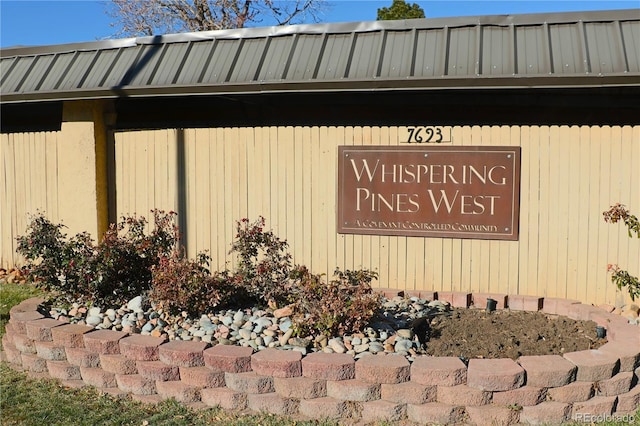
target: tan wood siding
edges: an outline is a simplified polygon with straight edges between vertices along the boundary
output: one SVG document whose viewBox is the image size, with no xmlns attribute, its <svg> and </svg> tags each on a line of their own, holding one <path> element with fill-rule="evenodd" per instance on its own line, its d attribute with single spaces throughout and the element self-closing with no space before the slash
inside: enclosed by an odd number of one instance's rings
<svg viewBox="0 0 640 426">
<path fill-rule="evenodd" d="M 47 215 L 53 222 L 58 222 L 58 200 L 59 192 L 57 174 L 59 161 L 57 147 L 58 132 L 40 132 L 36 133 L 5 133 L 0 135 L 0 265 L 5 268 L 20 264 L 22 262 L 15 252 L 17 236 L 24 235 L 29 219 L 29 215 L 41 212 Z"/>
<path fill-rule="evenodd" d="M 235 221 L 245 217 L 253 220 L 261 215 L 266 218 L 267 226 L 289 242 L 295 261 L 330 276 L 335 268 L 370 268 L 379 272 L 379 286 L 412 289 L 496 292 L 572 298 L 591 303 L 621 303 L 625 297 L 610 282 L 606 272 L 606 263 L 618 263 L 637 275 L 640 264 L 640 243 L 627 237 L 624 226 L 604 224 L 601 212 L 615 202 L 625 203 L 638 215 L 640 203 L 640 126 L 458 126 L 450 128 L 454 145 L 521 145 L 520 241 L 473 240 L 336 234 L 337 146 L 342 145 L 397 145 L 406 141 L 406 127 L 283 127 L 180 129 L 116 132 L 115 137 L 115 170 L 117 215 L 134 214 L 149 216 L 152 208 L 181 211 L 180 219 L 189 255 L 208 249 L 214 268 L 234 267 L 228 251 L 235 234 Z M 15 255 L 15 237 L 24 233 L 29 214 L 41 210 L 57 222 L 59 197 L 74 197 L 58 186 L 58 132 L 1 134 L 0 230 L 2 265 L 6 267 L 19 262 Z"/>
</svg>

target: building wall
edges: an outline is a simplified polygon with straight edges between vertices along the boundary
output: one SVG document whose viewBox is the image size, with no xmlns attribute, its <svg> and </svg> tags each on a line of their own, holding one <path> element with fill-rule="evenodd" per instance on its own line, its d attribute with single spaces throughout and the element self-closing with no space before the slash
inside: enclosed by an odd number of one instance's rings
<svg viewBox="0 0 640 426">
<path fill-rule="evenodd" d="M 58 184 L 57 175 L 59 171 L 60 158 L 59 147 L 60 132 L 40 132 L 36 133 L 0 133 L 0 266 L 7 268 L 21 262 L 15 253 L 17 236 L 24 234 L 29 220 L 28 215 L 39 211 L 47 215 L 52 221 L 59 222 L 59 206 L 61 190 Z"/>
<path fill-rule="evenodd" d="M 152 208 L 178 211 L 189 255 L 208 249 L 215 269 L 234 266 L 228 252 L 235 233 L 235 221 L 245 217 L 253 220 L 261 215 L 266 218 L 267 226 L 289 242 L 294 261 L 330 275 L 335 268 L 370 268 L 379 272 L 378 286 L 414 290 L 418 289 L 501 293 L 571 298 L 590 303 L 623 303 L 627 293 L 616 291 L 606 272 L 607 263 L 618 263 L 637 275 L 640 264 L 640 243 L 629 238 L 622 225 L 605 225 L 601 213 L 614 203 L 623 202 L 637 214 L 640 210 L 640 167 L 640 127 L 497 126 L 451 127 L 453 145 L 518 145 L 522 147 L 520 226 L 519 242 L 384 236 L 344 235 L 336 233 L 337 146 L 342 145 L 398 145 L 407 140 L 406 127 L 280 127 L 185 129 L 119 132 L 115 134 L 116 201 L 118 216 L 134 213 L 148 217 Z"/>
</svg>

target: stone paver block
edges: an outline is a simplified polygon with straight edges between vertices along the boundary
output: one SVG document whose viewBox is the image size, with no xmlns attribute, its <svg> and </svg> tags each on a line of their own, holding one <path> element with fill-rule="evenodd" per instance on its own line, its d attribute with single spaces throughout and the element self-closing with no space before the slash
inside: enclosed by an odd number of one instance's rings
<svg viewBox="0 0 640 426">
<path fill-rule="evenodd" d="M 419 424 L 456 424 L 462 421 L 464 413 L 463 407 L 439 403 L 437 402 L 433 402 L 419 405 L 409 404 L 407 406 L 407 413 L 408 419 Z"/>
<path fill-rule="evenodd" d="M 33 298 L 27 299 L 14 306 L 10 309 L 10 314 L 12 317 L 20 313 L 33 312 L 37 311 L 40 305 L 45 302 L 45 299 L 41 297 L 35 297 Z"/>
<path fill-rule="evenodd" d="M 619 372 L 633 372 L 636 368 L 640 366 L 640 345 L 637 346 L 624 344 L 619 342 L 609 342 L 597 348 L 598 350 L 609 353 L 618 358 L 620 363 Z"/>
<path fill-rule="evenodd" d="M 429 402 L 436 402 L 437 398 L 437 386 L 429 385 L 424 385 L 411 381 L 407 382 L 394 384 L 381 384 L 381 399 L 388 401 L 399 403 L 415 404 L 417 405 Z"/>
<path fill-rule="evenodd" d="M 350 401 L 370 401 L 380 399 L 381 395 L 380 384 L 364 382 L 356 379 L 351 380 L 327 381 L 327 396 L 332 398 Z"/>
<path fill-rule="evenodd" d="M 520 295 L 508 295 L 508 303 L 509 309 L 516 311 L 523 311 L 536 312 L 542 310 L 543 306 L 544 298 L 536 296 Z"/>
<path fill-rule="evenodd" d="M 159 360 L 159 346 L 167 340 L 161 337 L 156 337 L 148 335 L 143 335 L 135 334 L 124 338 L 119 341 L 120 349 L 120 353 L 128 358 L 138 361 L 152 361 Z"/>
<path fill-rule="evenodd" d="M 603 396 L 616 396 L 628 392 L 631 388 L 632 382 L 634 378 L 634 373 L 630 372 L 622 372 L 609 379 L 598 382 L 596 388 L 596 395 Z"/>
<path fill-rule="evenodd" d="M 635 345 L 636 348 L 640 344 L 640 329 L 637 325 L 629 324 L 626 322 L 612 322 L 607 329 L 607 338 L 609 342 L 618 342 L 627 345 Z"/>
<path fill-rule="evenodd" d="M 225 382 L 227 387 L 238 392 L 253 393 L 267 393 L 274 392 L 273 378 L 269 376 L 265 376 L 257 375 L 254 371 L 239 373 L 225 373 Z"/>
<path fill-rule="evenodd" d="M 93 386 L 97 388 L 112 388 L 117 387 L 117 383 L 115 379 L 115 374 L 106 371 L 100 368 L 83 367 L 79 367 L 81 376 L 83 381 L 89 385 Z"/>
<path fill-rule="evenodd" d="M 576 320 L 583 321 L 590 320 L 592 315 L 600 313 L 601 309 L 591 305 L 583 304 L 574 304 L 569 307 L 569 311 L 566 317 Z"/>
<path fill-rule="evenodd" d="M 302 373 L 305 377 L 328 380 L 334 381 L 355 379 L 355 361 L 349 354 L 328 353 L 316 352 L 308 355 L 302 359 Z"/>
<path fill-rule="evenodd" d="M 17 348 L 16 350 L 15 346 L 4 345 L 3 347 L 7 362 L 8 362 L 13 365 L 16 366 L 22 365 L 22 360 L 21 353 Z"/>
<path fill-rule="evenodd" d="M 507 406 L 517 404 L 521 406 L 527 406 L 536 405 L 544 401 L 547 393 L 546 388 L 529 386 L 528 385 L 517 389 L 506 391 L 493 393 L 492 401 L 494 405 Z"/>
<path fill-rule="evenodd" d="M 379 421 L 393 422 L 403 420 L 406 418 L 407 405 L 404 403 L 399 403 L 380 400 L 363 402 L 363 407 L 361 417 L 362 422 L 366 423 L 381 422 Z"/>
<path fill-rule="evenodd" d="M 473 293 L 472 298 L 473 306 L 478 309 L 486 309 L 488 299 L 492 299 L 497 302 L 496 309 L 505 309 L 508 305 L 508 299 L 506 294 L 500 293 Z"/>
<path fill-rule="evenodd" d="M 155 380 L 145 378 L 137 374 L 132 374 L 126 375 L 116 374 L 115 376 L 117 384 L 119 388 L 135 395 L 151 395 L 156 394 L 156 384 Z"/>
<path fill-rule="evenodd" d="M 64 380 L 82 380 L 79 367 L 71 364 L 65 361 L 55 361 L 47 360 L 46 362 L 48 371 L 50 376 L 57 379 Z"/>
<path fill-rule="evenodd" d="M 595 350 L 580 351 L 565 353 L 563 357 L 578 367 L 575 380 L 592 382 L 609 379 L 619 370 L 619 358 L 610 352 Z"/>
<path fill-rule="evenodd" d="M 555 401 L 566 403 L 571 403 L 589 400 L 593 394 L 593 382 L 574 382 L 568 385 L 560 387 L 548 389 L 547 394 L 549 399 Z"/>
<path fill-rule="evenodd" d="M 90 351 L 100 354 L 107 354 L 111 355 L 120 354 L 120 350 L 119 341 L 128 335 L 127 333 L 110 330 L 97 330 L 90 333 L 84 334 L 83 337 L 85 348 Z"/>
<path fill-rule="evenodd" d="M 616 412 L 620 412 L 627 413 L 631 412 L 634 413 L 640 406 L 640 384 L 636 384 L 629 392 L 622 394 L 618 395 L 618 401 L 616 409 Z"/>
<path fill-rule="evenodd" d="M 273 348 L 269 348 L 252 355 L 251 360 L 251 366 L 252 370 L 261 375 L 283 378 L 292 377 L 298 377 L 302 375 L 302 353 L 295 351 L 284 351 Z"/>
<path fill-rule="evenodd" d="M 162 381 L 158 380 L 156 383 L 156 390 L 159 395 L 167 399 L 173 398 L 177 401 L 183 403 L 187 403 L 200 401 L 200 389 L 197 387 L 189 385 L 180 381 Z"/>
<path fill-rule="evenodd" d="M 253 349 L 249 347 L 243 347 L 232 345 L 217 345 L 203 351 L 203 354 L 205 365 L 228 373 L 239 373 L 251 371 L 251 356 L 253 352 Z"/>
<path fill-rule="evenodd" d="M 84 339 L 84 334 L 94 331 L 90 326 L 78 324 L 66 324 L 51 329 L 51 332 L 53 341 L 67 348 L 85 348 Z"/>
<path fill-rule="evenodd" d="M 491 401 L 491 392 L 481 390 L 469 387 L 468 385 L 457 385 L 452 387 L 446 386 L 437 386 L 437 402 L 450 405 L 477 406 L 489 404 Z"/>
<path fill-rule="evenodd" d="M 137 374 L 136 361 L 125 357 L 121 355 L 99 354 L 100 366 L 106 371 L 111 372 L 116 374 L 125 375 Z"/>
<path fill-rule="evenodd" d="M 208 347 L 208 343 L 200 341 L 201 342 L 191 341 L 179 341 L 175 340 L 164 344 L 159 347 L 159 359 L 166 364 L 181 367 L 196 367 L 205 365 L 204 360 L 203 351 Z"/>
<path fill-rule="evenodd" d="M 180 378 L 184 383 L 202 388 L 220 387 L 225 386 L 225 374 L 223 371 L 214 369 L 207 367 L 179 367 Z"/>
<path fill-rule="evenodd" d="M 347 406 L 346 402 L 338 399 L 327 397 L 320 397 L 322 398 L 308 399 L 304 399 L 300 401 L 299 408 L 299 413 L 313 419 L 327 419 L 338 420 L 346 417 L 347 411 Z"/>
<path fill-rule="evenodd" d="M 66 358 L 68 362 L 74 365 L 81 367 L 85 367 L 96 368 L 100 366 L 100 359 L 98 353 L 92 352 L 86 349 L 82 348 L 65 347 Z"/>
<path fill-rule="evenodd" d="M 374 288 L 373 291 L 380 294 L 389 299 L 392 299 L 397 296 L 403 297 L 404 295 L 404 290 L 397 289 L 383 288 Z"/>
<path fill-rule="evenodd" d="M 247 395 L 242 392 L 238 392 L 225 387 L 221 387 L 219 388 L 205 388 L 200 391 L 202 402 L 210 406 L 219 406 L 224 409 L 233 410 L 242 410 L 246 408 L 247 402 Z"/>
<path fill-rule="evenodd" d="M 24 334 L 15 334 L 13 337 L 13 342 L 16 349 L 23 353 L 30 354 L 35 354 L 36 352 L 35 341 Z"/>
<path fill-rule="evenodd" d="M 467 385 L 471 387 L 487 391 L 503 391 L 515 389 L 523 385 L 525 378 L 525 372 L 523 368 L 514 361 L 510 359 L 470 359 L 467 372 Z"/>
<path fill-rule="evenodd" d="M 36 341 L 52 341 L 53 339 L 51 329 L 57 327 L 64 325 L 63 323 L 51 318 L 44 318 L 26 322 L 26 335 L 30 338 Z"/>
<path fill-rule="evenodd" d="M 571 305 L 580 304 L 580 301 L 568 299 L 556 298 L 544 298 L 542 311 L 547 314 L 567 316 L 569 312 Z"/>
<path fill-rule="evenodd" d="M 21 356 L 21 364 L 24 369 L 30 372 L 37 373 L 46 373 L 48 372 L 46 360 L 43 359 L 34 354 L 22 353 Z"/>
<path fill-rule="evenodd" d="M 428 357 L 417 357 L 412 364 L 410 369 L 411 381 L 425 385 L 432 385 L 453 386 L 466 383 L 467 379 L 467 368 L 459 358 L 455 357 Z"/>
<path fill-rule="evenodd" d="M 571 418 L 574 420 L 579 421 L 588 420 L 585 416 L 596 416 L 609 415 L 613 413 L 613 410 L 617 401 L 617 397 L 613 396 L 611 397 L 597 396 L 586 401 L 573 403 Z"/>
<path fill-rule="evenodd" d="M 275 415 L 284 416 L 292 415 L 297 413 L 299 404 L 298 400 L 291 398 L 287 398 L 275 393 L 269 393 L 265 394 L 247 394 L 247 408 L 256 412 L 263 412 L 270 413 Z"/>
<path fill-rule="evenodd" d="M 526 381 L 527 385 L 537 387 L 557 387 L 564 386 L 572 382 L 575 378 L 577 367 L 571 362 L 559 355 L 543 355 L 539 356 L 522 356 L 518 359 L 518 363 L 523 367 L 526 372 Z"/>
<path fill-rule="evenodd" d="M 180 379 L 179 368 L 175 366 L 165 364 L 161 361 L 137 361 L 136 366 L 138 374 L 148 379 L 159 381 L 176 381 Z"/>
<path fill-rule="evenodd" d="M 35 344 L 37 355 L 42 358 L 48 360 L 67 361 L 65 348 L 63 346 L 59 346 L 57 343 L 49 341 L 35 341 Z"/>
<path fill-rule="evenodd" d="M 430 301 L 437 299 L 437 293 L 436 291 L 424 290 L 405 290 L 404 293 L 404 297 L 409 298 L 418 298 Z"/>
<path fill-rule="evenodd" d="M 440 291 L 438 294 L 438 300 L 443 301 L 449 302 L 453 307 L 467 308 L 471 305 L 472 297 L 472 293 L 461 292 Z"/>
<path fill-rule="evenodd" d="M 524 406 L 520 413 L 520 422 L 525 424 L 536 425 L 561 424 L 569 420 L 571 409 L 571 405 L 567 403 L 549 401 L 533 406 Z"/>
<path fill-rule="evenodd" d="M 274 377 L 274 388 L 276 393 L 284 397 L 288 398 L 311 399 L 325 397 L 327 393 L 326 388 L 326 381 L 321 379 L 316 379 L 304 377 L 300 377 L 282 378 Z"/>
<path fill-rule="evenodd" d="M 410 377 L 410 365 L 406 357 L 381 354 L 364 357 L 357 361 L 355 367 L 355 378 L 367 382 L 389 384 L 400 383 L 408 381 Z"/>
<path fill-rule="evenodd" d="M 466 412 L 469 418 L 470 423 L 478 425 L 506 426 L 518 423 L 519 421 L 519 411 L 504 407 L 495 406 L 489 405 L 491 406 L 470 406 L 466 407 Z"/>
<path fill-rule="evenodd" d="M 9 323 L 15 328 L 16 333 L 27 335 L 26 327 L 26 323 L 30 321 L 46 318 L 40 313 L 35 311 L 28 311 L 26 312 L 22 312 L 10 313 L 10 319 Z"/>
</svg>

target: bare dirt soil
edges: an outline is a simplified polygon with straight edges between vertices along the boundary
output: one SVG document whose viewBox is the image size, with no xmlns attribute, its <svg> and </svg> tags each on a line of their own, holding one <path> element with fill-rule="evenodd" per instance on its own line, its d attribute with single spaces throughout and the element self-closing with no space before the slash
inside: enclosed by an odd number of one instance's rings
<svg viewBox="0 0 640 426">
<path fill-rule="evenodd" d="M 595 321 L 577 321 L 561 316 L 552 316 L 539 312 L 499 310 L 490 313 L 479 309 L 454 309 L 431 320 L 431 336 L 427 344 L 426 352 L 433 356 L 456 356 L 465 360 L 473 358 L 510 358 L 515 360 L 521 355 L 562 355 L 563 353 L 597 348 L 606 343 L 606 338 L 597 338 Z"/>
</svg>

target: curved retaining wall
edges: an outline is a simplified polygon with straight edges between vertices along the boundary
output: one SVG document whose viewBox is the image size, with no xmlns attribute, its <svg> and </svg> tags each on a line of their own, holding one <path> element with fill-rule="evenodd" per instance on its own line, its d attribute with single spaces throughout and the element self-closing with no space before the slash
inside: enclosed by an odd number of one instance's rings
<svg viewBox="0 0 640 426">
<path fill-rule="evenodd" d="M 368 421 L 408 419 L 417 423 L 528 424 L 557 424 L 571 419 L 588 422 L 604 419 L 631 420 L 640 404 L 640 327 L 628 324 L 625 319 L 595 307 L 564 299 L 544 299 L 535 297 L 441 292 L 427 296 L 449 301 L 455 306 L 484 305 L 488 297 L 498 300 L 498 307 L 525 310 L 540 310 L 581 320 L 591 320 L 606 327 L 609 342 L 598 349 L 546 356 L 523 356 L 516 362 L 509 359 L 472 359 L 467 366 L 455 357 L 419 357 L 411 363 L 401 356 L 378 354 L 356 360 L 346 354 L 313 353 L 305 356 L 298 352 L 269 349 L 253 354 L 251 348 L 217 345 L 212 347 L 205 342 L 175 341 L 108 330 L 95 330 L 88 326 L 63 323 L 44 316 L 36 310 L 43 299 L 30 299 L 12 308 L 6 333 L 3 337 L 4 357 L 13 368 L 27 370 L 31 375 L 58 378 L 67 386 L 93 386 L 108 394 L 131 394 L 137 401 L 156 402 L 168 397 L 199 407 L 220 406 L 226 409 L 264 411 L 281 415 L 301 415 L 311 418 L 350 418 Z M 398 295 L 396 291 L 386 290 L 386 296 Z"/>
</svg>

